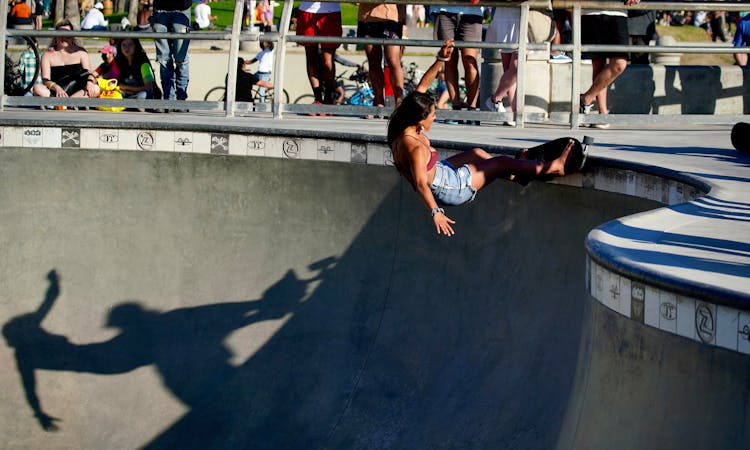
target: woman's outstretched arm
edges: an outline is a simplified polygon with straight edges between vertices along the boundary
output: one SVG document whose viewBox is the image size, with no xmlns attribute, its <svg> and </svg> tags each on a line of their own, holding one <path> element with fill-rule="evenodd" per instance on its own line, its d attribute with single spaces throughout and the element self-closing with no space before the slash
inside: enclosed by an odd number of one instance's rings
<svg viewBox="0 0 750 450">
<path fill-rule="evenodd" d="M 444 64 L 450 59 L 454 48 L 454 41 L 448 38 L 438 52 L 435 61 L 425 73 L 416 89 L 419 92 L 426 93 L 432 83 L 443 68 Z"/>
</svg>

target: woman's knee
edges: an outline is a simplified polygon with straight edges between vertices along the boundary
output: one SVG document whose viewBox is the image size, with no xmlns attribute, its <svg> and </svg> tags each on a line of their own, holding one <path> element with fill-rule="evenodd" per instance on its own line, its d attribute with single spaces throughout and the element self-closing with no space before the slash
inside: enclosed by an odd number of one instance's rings
<svg viewBox="0 0 750 450">
<path fill-rule="evenodd" d="M 479 148 L 474 148 L 470 151 L 478 158 L 485 159 L 491 159 L 493 155 L 491 155 L 483 149 Z"/>
</svg>

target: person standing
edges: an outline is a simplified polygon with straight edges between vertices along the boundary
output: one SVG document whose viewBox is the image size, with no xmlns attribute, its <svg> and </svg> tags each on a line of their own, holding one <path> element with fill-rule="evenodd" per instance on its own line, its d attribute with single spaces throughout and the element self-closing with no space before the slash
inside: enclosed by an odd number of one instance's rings
<svg viewBox="0 0 750 450">
<path fill-rule="evenodd" d="M 461 48 L 459 52 L 453 52 L 450 59 L 445 65 L 446 82 L 454 109 L 462 109 L 467 108 L 476 109 L 479 91 L 478 48 Z M 435 22 L 434 39 L 444 41 L 448 39 L 467 42 L 482 42 L 482 28 L 484 8 L 476 6 L 464 7 L 437 5 L 435 9 Z M 458 53 L 463 65 L 466 89 L 466 99 L 462 102 L 459 86 Z"/>
<path fill-rule="evenodd" d="M 628 56 L 627 52 L 587 52 L 582 58 L 592 60 L 592 75 L 593 81 L 589 89 L 580 95 L 580 112 L 584 114 L 591 114 L 596 100 L 599 114 L 609 114 L 607 103 L 607 89 L 624 70 L 627 66 Z M 629 45 L 629 37 L 627 19 L 627 12 L 623 10 L 584 10 L 581 23 L 581 39 L 583 45 Z M 629 6 L 638 4 L 641 0 L 625 0 L 624 5 Z M 609 124 L 605 123 L 592 125 L 597 128 L 609 128 Z"/>
<path fill-rule="evenodd" d="M 165 100 L 186 100 L 189 80 L 189 60 L 188 49 L 190 41 L 186 39 L 155 39 L 156 56 L 159 66 L 163 94 Z M 191 0 L 153 0 L 153 27 L 155 32 L 163 32 L 186 33 L 190 30 Z"/>
<path fill-rule="evenodd" d="M 369 77 L 374 95 L 374 106 L 381 107 L 385 106 L 384 88 L 385 84 L 385 77 L 383 67 L 383 57 L 389 69 L 389 80 L 393 89 L 394 98 L 396 107 L 400 103 L 403 96 L 404 78 L 401 63 L 401 45 L 383 45 L 365 44 L 364 48 L 367 56 L 369 69 Z M 357 37 L 377 38 L 397 40 L 401 40 L 403 28 L 398 6 L 394 4 L 379 4 L 361 3 L 358 10 L 358 18 Z"/>
<path fill-rule="evenodd" d="M 747 13 L 737 22 L 735 34 L 733 40 L 733 47 L 746 47 L 750 46 L 750 13 Z M 748 53 L 734 53 L 735 62 L 740 66 L 747 66 L 748 62 Z"/>
<path fill-rule="evenodd" d="M 303 43 L 305 50 L 307 75 L 314 95 L 314 104 L 333 104 L 333 94 L 335 90 L 335 71 L 334 58 L 338 43 Z M 296 34 L 303 36 L 329 36 L 342 37 L 341 9 L 339 3 L 317 2 L 301 2 L 298 11 Z"/>
</svg>

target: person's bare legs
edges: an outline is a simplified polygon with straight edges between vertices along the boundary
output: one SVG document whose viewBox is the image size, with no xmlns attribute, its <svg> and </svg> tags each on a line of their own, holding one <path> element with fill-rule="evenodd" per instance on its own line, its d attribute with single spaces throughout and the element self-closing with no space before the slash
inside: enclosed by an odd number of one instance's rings
<svg viewBox="0 0 750 450">
<path fill-rule="evenodd" d="M 493 156 L 478 147 L 446 159 L 453 167 L 460 167 L 467 164 L 472 174 L 472 187 L 478 190 L 497 179 L 513 180 L 517 177 L 527 180 L 544 175 L 565 176 L 565 163 L 575 145 L 572 139 L 559 157 L 551 162 L 542 162 L 523 159 L 517 159 L 505 156 Z"/>
<path fill-rule="evenodd" d="M 491 99 L 493 103 L 496 103 L 507 97 L 512 110 L 515 111 L 517 72 L 518 61 L 517 58 L 517 52 L 502 54 L 504 70 L 497 87 Z M 508 58 L 507 67 L 505 62 L 506 58 Z"/>
<path fill-rule="evenodd" d="M 606 60 L 597 58 L 592 60 L 593 82 L 591 86 L 586 92 L 581 95 L 581 100 L 584 105 L 591 104 L 602 92 L 606 90 L 617 77 L 624 71 L 627 66 L 627 60 L 624 58 L 610 58 L 608 63 Z M 606 101 L 606 92 L 603 97 L 604 103 L 598 105 L 600 111 L 608 112 Z"/>
<path fill-rule="evenodd" d="M 335 88 L 335 71 L 334 60 L 335 48 L 322 48 L 321 53 L 322 63 L 320 77 L 325 87 L 325 92 L 324 103 L 329 104 L 333 104 L 333 95 Z"/>
<path fill-rule="evenodd" d="M 460 52 L 464 70 L 466 89 L 466 104 L 472 108 L 476 109 L 479 91 L 479 75 L 477 59 L 478 55 L 478 49 L 474 48 L 462 48 Z"/>
<path fill-rule="evenodd" d="M 403 98 L 404 82 L 404 76 L 401 61 L 403 46 L 387 45 L 385 48 L 385 58 L 390 70 L 390 80 L 393 91 L 395 103 L 395 106 L 399 106 Z"/>
<path fill-rule="evenodd" d="M 306 69 L 309 82 L 314 94 L 318 91 L 321 84 L 318 72 L 318 57 L 319 53 L 318 48 L 315 44 L 310 46 L 305 46 L 306 65 Z M 322 99 L 318 99 L 316 95 L 315 101 L 322 101 Z"/>
<path fill-rule="evenodd" d="M 376 106 L 385 106 L 384 93 L 384 76 L 382 64 L 383 52 L 382 46 L 378 45 L 373 45 L 367 44 L 364 47 L 368 62 L 369 70 L 369 78 L 373 92 L 374 99 L 372 103 Z"/>
<path fill-rule="evenodd" d="M 454 51 L 451 55 L 450 60 L 445 63 L 444 69 L 446 85 L 449 95 L 451 101 L 455 108 L 461 104 L 458 75 L 458 52 Z"/>
<path fill-rule="evenodd" d="M 735 53 L 734 56 L 735 62 L 736 62 L 738 66 L 747 66 L 748 60 L 748 54 L 746 53 Z"/>
</svg>

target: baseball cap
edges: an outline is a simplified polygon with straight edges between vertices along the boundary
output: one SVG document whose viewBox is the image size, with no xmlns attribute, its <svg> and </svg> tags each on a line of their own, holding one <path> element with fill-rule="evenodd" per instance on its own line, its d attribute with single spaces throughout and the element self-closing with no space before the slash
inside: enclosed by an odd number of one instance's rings
<svg viewBox="0 0 750 450">
<path fill-rule="evenodd" d="M 103 3 L 101 2 L 96 2 L 94 6 L 94 8 L 101 9 L 105 8 L 104 7 Z"/>
<path fill-rule="evenodd" d="M 107 45 L 103 47 L 101 51 L 102 54 L 112 54 L 113 56 L 116 55 L 116 49 L 114 46 L 110 45 Z"/>
</svg>

